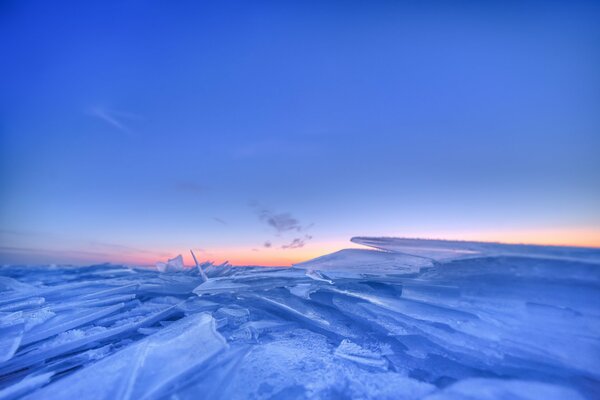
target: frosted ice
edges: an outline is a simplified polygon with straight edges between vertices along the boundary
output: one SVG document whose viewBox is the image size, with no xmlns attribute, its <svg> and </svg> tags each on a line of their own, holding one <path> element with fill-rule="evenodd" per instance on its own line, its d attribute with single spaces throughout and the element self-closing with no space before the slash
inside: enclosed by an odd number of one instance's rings
<svg viewBox="0 0 600 400">
<path fill-rule="evenodd" d="M 181 271 L 185 268 L 182 255 L 178 255 L 176 258 L 170 259 L 166 262 L 156 262 L 156 269 L 160 272 L 172 272 Z"/>
<path fill-rule="evenodd" d="M 140 399 L 353 398 L 376 399 L 591 399 L 600 398 L 600 250 L 433 240 L 359 237 L 351 240 L 372 249 L 346 249 L 287 268 L 236 267 L 196 261 L 196 268 L 185 268 L 181 256 L 157 265 L 156 270 L 105 265 L 82 267 L 0 267 L 0 399 Z"/>
<path fill-rule="evenodd" d="M 344 339 L 336 349 L 334 354 L 339 357 L 348 360 L 370 367 L 387 370 L 388 366 L 388 362 L 382 355 L 364 348 L 346 339 Z"/>
</svg>

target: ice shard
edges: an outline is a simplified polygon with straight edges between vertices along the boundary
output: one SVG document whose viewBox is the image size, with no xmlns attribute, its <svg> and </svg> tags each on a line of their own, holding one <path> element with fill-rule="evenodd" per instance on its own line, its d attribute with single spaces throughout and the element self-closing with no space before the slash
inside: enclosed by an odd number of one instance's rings
<svg viewBox="0 0 600 400">
<path fill-rule="evenodd" d="M 185 268 L 182 255 L 178 255 L 176 258 L 170 259 L 166 262 L 160 262 L 156 263 L 156 267 L 159 272 L 175 272 L 184 270 Z"/>
<path fill-rule="evenodd" d="M 58 381 L 31 395 L 26 399 L 72 399 L 76 398 L 115 399 L 139 399 L 164 397 L 177 387 L 177 380 L 195 371 L 219 352 L 225 350 L 227 346 L 226 342 L 215 329 L 214 319 L 208 314 L 200 313 L 180 320 L 157 333 L 103 359 L 90 367 Z"/>
</svg>

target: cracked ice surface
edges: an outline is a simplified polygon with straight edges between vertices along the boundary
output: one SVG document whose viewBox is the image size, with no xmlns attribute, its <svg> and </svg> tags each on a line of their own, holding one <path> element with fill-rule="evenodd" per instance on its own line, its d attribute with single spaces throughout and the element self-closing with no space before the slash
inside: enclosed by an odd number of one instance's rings
<svg viewBox="0 0 600 400">
<path fill-rule="evenodd" d="M 600 398 L 600 250 L 387 238 L 356 238 L 352 241 L 372 248 L 343 250 L 288 268 L 251 268 L 200 264 L 200 269 L 185 268 L 178 257 L 158 266 L 161 271 L 104 265 L 78 268 L 54 266 L 24 267 L 0 266 L 0 399 L 246 399 L 330 398 L 417 399 L 592 399 Z"/>
</svg>

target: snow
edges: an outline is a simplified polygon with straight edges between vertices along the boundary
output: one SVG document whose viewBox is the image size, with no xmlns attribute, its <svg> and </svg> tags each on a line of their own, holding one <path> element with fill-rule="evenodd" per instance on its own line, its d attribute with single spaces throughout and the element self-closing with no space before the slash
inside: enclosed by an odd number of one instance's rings
<svg viewBox="0 0 600 400">
<path fill-rule="evenodd" d="M 600 397 L 600 250 L 591 249 L 391 238 L 352 238 L 354 242 L 372 249 L 346 249 L 286 268 L 237 267 L 196 262 L 196 268 L 185 268 L 180 256 L 161 264 L 156 270 L 105 265 L 84 267 L 44 267 L 0 266 L 0 399 L 67 399 L 78 398 L 115 399 L 186 399 L 353 398 L 376 399 L 594 399 Z"/>
</svg>

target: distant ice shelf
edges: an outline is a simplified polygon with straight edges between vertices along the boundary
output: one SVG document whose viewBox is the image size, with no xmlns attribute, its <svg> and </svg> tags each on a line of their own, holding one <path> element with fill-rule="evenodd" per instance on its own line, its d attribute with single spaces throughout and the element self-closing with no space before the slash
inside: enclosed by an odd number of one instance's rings
<svg viewBox="0 0 600 400">
<path fill-rule="evenodd" d="M 412 239 L 358 237 L 351 240 L 368 248 L 343 250 L 286 268 L 234 267 L 228 264 L 197 263 L 196 268 L 185 268 L 180 257 L 158 264 L 156 270 L 108 265 L 81 267 L 53 266 L 0 266 L 0 400 L 9 399 L 322 399 L 600 399 L 600 249 L 591 249 Z"/>
</svg>

